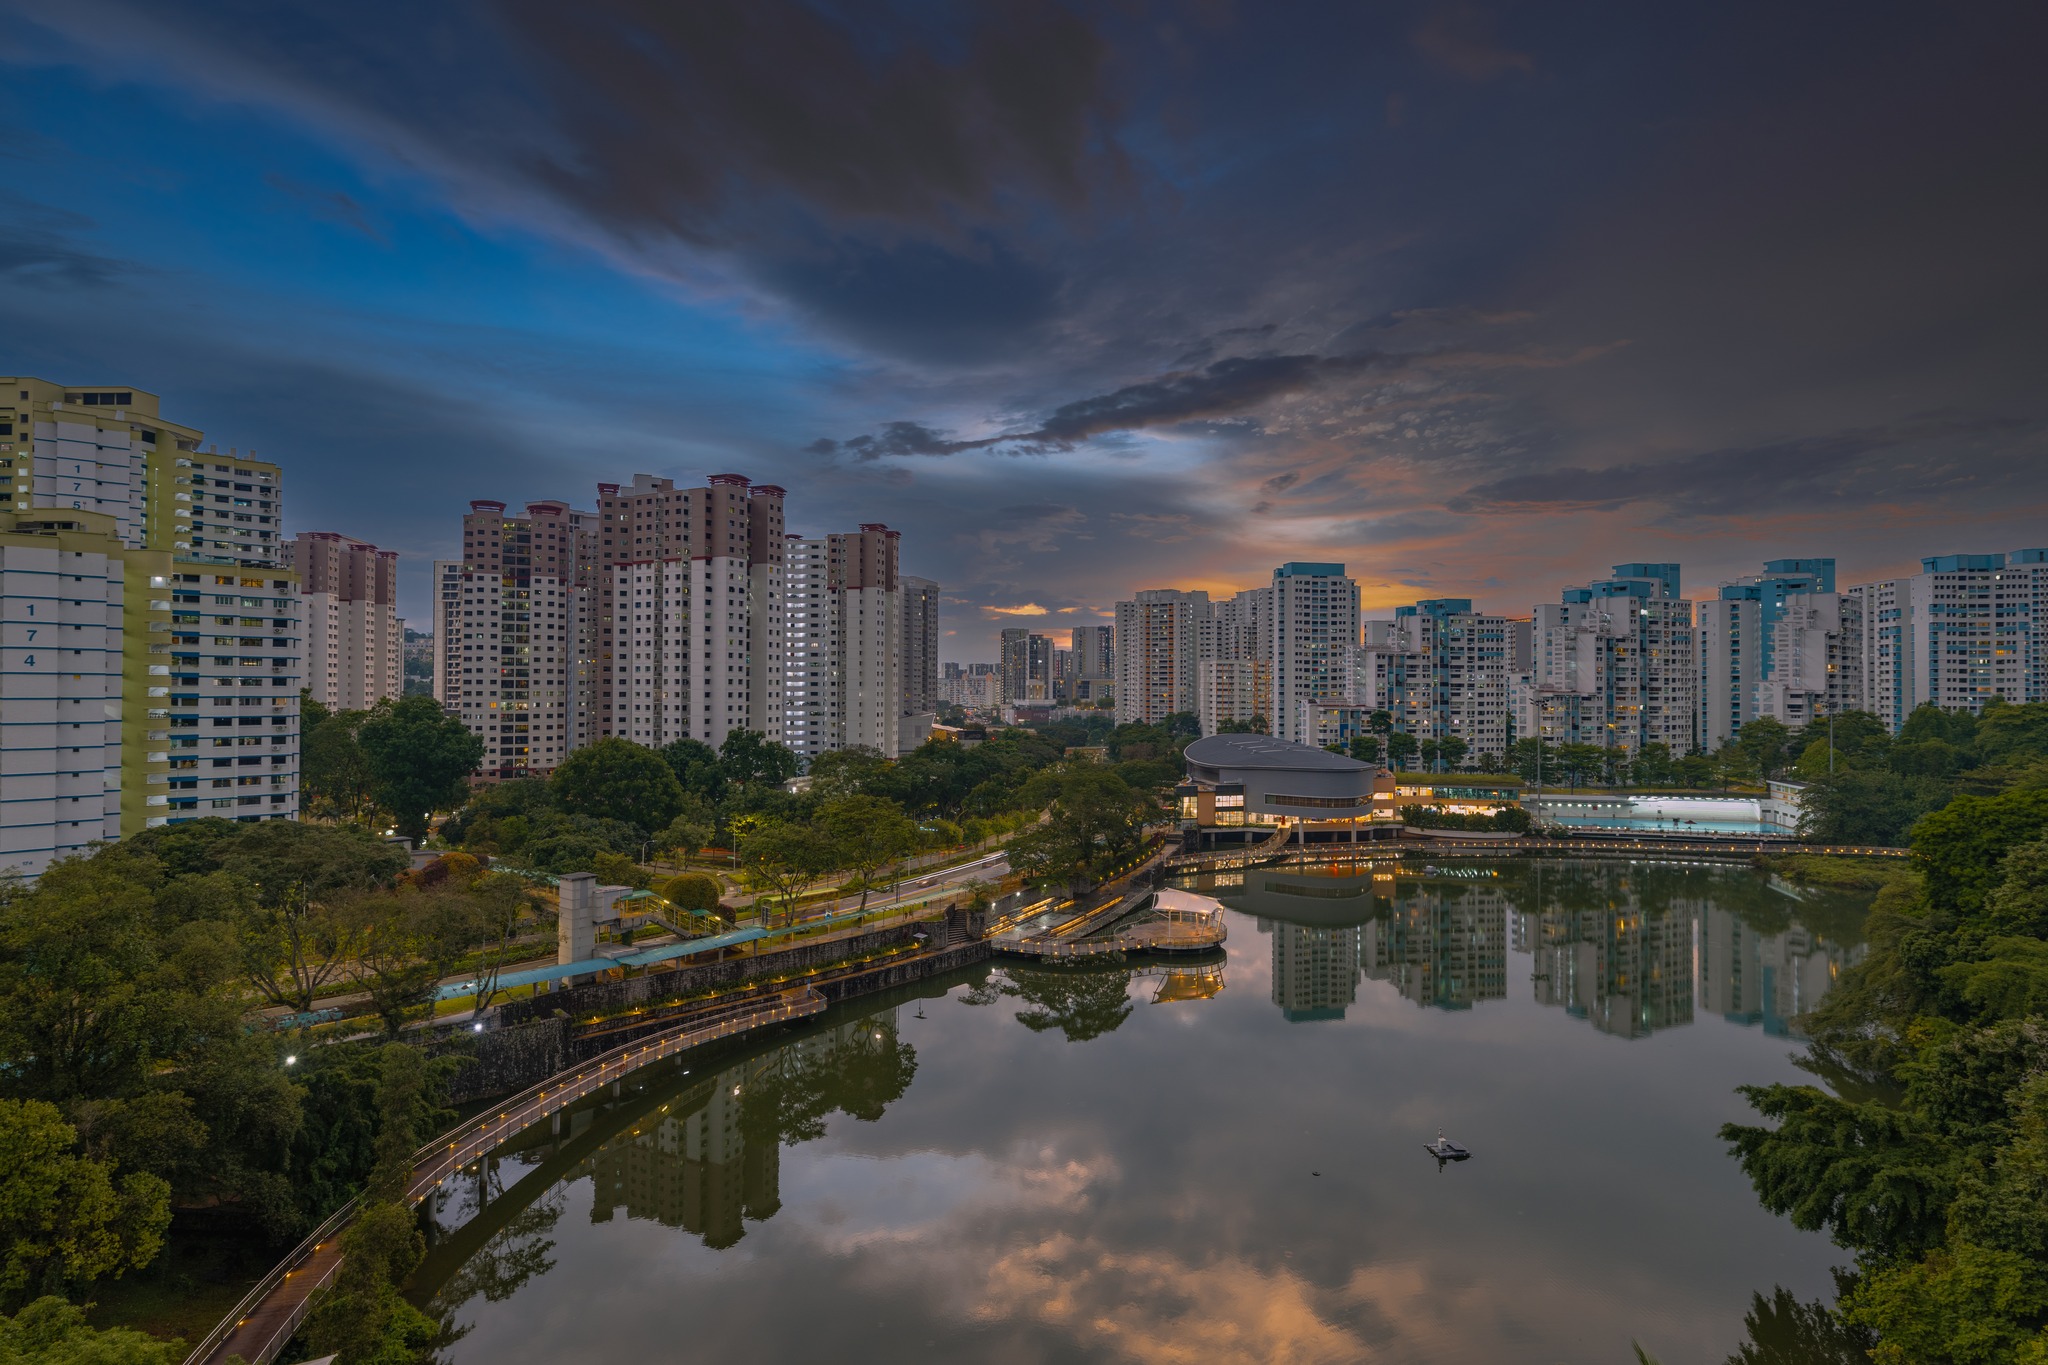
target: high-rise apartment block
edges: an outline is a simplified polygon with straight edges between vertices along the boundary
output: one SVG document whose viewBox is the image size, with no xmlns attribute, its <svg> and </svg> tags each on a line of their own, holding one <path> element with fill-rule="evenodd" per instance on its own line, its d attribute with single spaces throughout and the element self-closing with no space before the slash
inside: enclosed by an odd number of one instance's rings
<svg viewBox="0 0 2048 1365">
<path fill-rule="evenodd" d="M 903 713 L 906 718 L 935 714 L 938 705 L 939 647 L 940 636 L 939 583 L 926 578 L 904 575 L 899 580 L 903 609 L 902 647 L 903 661 Z M 910 721 L 910 730 L 914 731 L 918 722 Z"/>
<path fill-rule="evenodd" d="M 891 758 L 922 742 L 931 727 L 932 707 L 908 714 L 907 672 L 924 669 L 924 658 L 913 659 L 908 633 L 914 630 L 927 638 L 916 643 L 919 656 L 930 646 L 932 671 L 936 674 L 936 584 L 919 579 L 930 591 L 914 590 L 920 602 L 908 602 L 898 566 L 900 533 L 880 524 L 864 524 L 858 531 L 815 538 L 787 537 L 786 715 L 780 739 L 808 758 L 837 749 L 866 748 Z"/>
<path fill-rule="evenodd" d="M 897 533 L 879 525 L 809 541 L 784 530 L 785 489 L 732 474 L 713 475 L 700 489 L 641 474 L 630 483 L 599 483 L 593 511 L 546 499 L 511 517 L 502 501 L 480 500 L 464 520 L 464 559 L 437 563 L 436 696 L 487 743 L 485 777 L 504 778 L 550 771 L 576 749 L 610 735 L 655 748 L 686 737 L 717 747 L 734 730 L 753 730 L 809 756 L 858 743 L 894 755 L 917 724 L 906 716 L 907 628 L 935 655 L 936 584 L 907 604 L 896 576 Z"/>
<path fill-rule="evenodd" d="M 1367 621 L 1354 666 L 1351 699 L 1368 710 L 1387 710 L 1394 729 L 1424 739 L 1462 739 L 1470 756 L 1505 754 L 1507 744 L 1508 690 L 1514 647 L 1507 618 L 1474 611 L 1470 598 L 1430 599 L 1396 609 L 1392 621 Z"/>
<path fill-rule="evenodd" d="M 1978 711 L 1994 696 L 2017 704 L 2048 699 L 2048 551 L 2035 548 L 1996 553 L 1935 556 L 1923 559 L 1921 574 L 1858 585 L 1847 592 L 1860 606 L 1864 708 L 1875 712 L 1894 733 L 1917 706 L 1932 703 L 1945 709 Z"/>
<path fill-rule="evenodd" d="M 1680 572 L 1677 564 L 1617 564 L 1612 578 L 1562 590 L 1560 603 L 1538 605 L 1533 621 L 1533 658 L 1529 689 L 1522 695 L 1525 713 L 1517 718 L 1517 735 L 1542 737 L 1554 743 L 1584 743 L 1636 753 L 1647 743 L 1665 743 L 1675 755 L 1690 752 L 1695 745 L 1698 682 L 1693 604 L 1679 596 Z"/>
<path fill-rule="evenodd" d="M 1360 629 L 1359 590 L 1341 563 L 1290 562 L 1275 569 L 1272 586 L 1272 645 L 1273 692 L 1272 733 L 1279 739 L 1301 740 L 1303 720 L 1298 703 L 1307 699 L 1348 697 Z"/>
<path fill-rule="evenodd" d="M 202 450 L 202 432 L 162 419 L 157 396 L 131 387 L 70 387 L 14 376 L 0 380 L 0 479 L 4 479 L 9 558 L 25 575 L 2 586 L 7 672 L 25 675 L 0 684 L 0 807 L 0 864 L 34 874 L 77 845 L 67 842 L 75 829 L 101 839 L 204 816 L 249 820 L 296 817 L 298 809 L 298 705 L 303 643 L 295 575 L 281 566 L 282 481 L 279 466 L 235 451 Z M 73 814 L 90 803 L 78 788 L 97 762 L 98 811 L 92 818 Z M 63 615 L 58 633 L 81 641 L 50 642 L 38 622 L 53 610 Z"/>
<path fill-rule="evenodd" d="M 1021 628 L 1007 628 L 1001 631 L 998 670 L 1001 705 L 1043 705 L 1055 701 L 1055 643 L 1050 637 Z"/>
<path fill-rule="evenodd" d="M 1700 665 L 1698 743 L 1707 751 L 1717 750 L 1738 735 L 1744 723 L 1766 711 L 1778 694 L 1771 690 L 1778 625 L 1791 598 L 1835 591 L 1835 561 L 1830 558 L 1768 560 L 1761 575 L 1746 576 L 1721 585 L 1717 598 L 1699 604 L 1697 656 Z"/>
<path fill-rule="evenodd" d="M 435 697 L 482 739 L 486 749 L 481 774 L 500 779 L 552 771 L 579 742 L 594 713 L 591 671 L 586 662 L 591 620 L 584 590 L 595 518 L 554 499 L 527 504 L 524 517 L 511 515 L 502 500 L 474 500 L 463 519 L 463 559 L 435 563 Z"/>
<path fill-rule="evenodd" d="M 1265 715 L 1264 707 L 1270 705 L 1272 681 L 1271 663 L 1263 660 L 1248 658 L 1201 659 L 1197 665 L 1197 715 L 1202 734 L 1217 734 L 1227 722 L 1247 723 Z"/>
<path fill-rule="evenodd" d="M 1788 594 L 1773 627 L 1772 676 L 1761 686 L 1759 712 L 1795 729 L 1845 710 L 1865 708 L 1862 601 L 1857 596 L 1833 591 Z"/>
<path fill-rule="evenodd" d="M 334 710 L 363 710 L 401 694 L 403 686 L 403 622 L 396 614 L 397 553 L 331 532 L 311 532 L 283 542 L 283 561 L 298 574 L 304 616 L 306 688 L 312 699 Z"/>
<path fill-rule="evenodd" d="M 112 515 L 82 512 L 53 513 L 10 510 L 0 514 L 0 868 L 37 876 L 58 858 L 83 854 L 92 842 L 120 838 L 123 821 L 124 618 L 129 600 L 169 596 L 165 588 L 131 581 L 127 553 Z M 168 659 L 159 680 L 168 685 Z"/>
<path fill-rule="evenodd" d="M 1139 590 L 1132 601 L 1117 602 L 1114 634 L 1117 672 L 1115 717 L 1119 723 L 1157 723 L 1172 714 L 1198 712 L 1197 667 L 1214 623 L 1207 591 Z"/>
</svg>

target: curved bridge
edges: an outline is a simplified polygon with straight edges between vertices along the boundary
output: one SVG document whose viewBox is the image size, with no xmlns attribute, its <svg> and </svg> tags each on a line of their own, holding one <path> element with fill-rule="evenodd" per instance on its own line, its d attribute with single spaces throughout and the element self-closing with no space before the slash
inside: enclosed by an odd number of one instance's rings
<svg viewBox="0 0 2048 1365">
<path fill-rule="evenodd" d="M 441 1180 L 526 1129 L 638 1069 L 703 1044 L 770 1025 L 821 1013 L 829 1003 L 815 988 L 805 987 L 695 1017 L 667 1032 L 616 1049 L 523 1091 L 430 1142 L 414 1154 L 414 1174 L 407 1192 L 408 1203 L 419 1205 Z M 331 1281 L 342 1260 L 340 1237 L 358 1210 L 354 1200 L 336 1211 L 254 1287 L 235 1308 L 188 1356 L 185 1365 L 224 1365 L 233 1356 L 251 1365 L 271 1365 L 306 1316 L 316 1292 Z"/>
</svg>

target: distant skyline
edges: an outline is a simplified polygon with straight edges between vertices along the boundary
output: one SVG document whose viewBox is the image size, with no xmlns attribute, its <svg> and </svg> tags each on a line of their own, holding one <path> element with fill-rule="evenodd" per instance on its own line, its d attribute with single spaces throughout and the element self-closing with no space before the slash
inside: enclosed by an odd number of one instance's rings
<svg viewBox="0 0 2048 1365">
<path fill-rule="evenodd" d="M 811 534 L 879 521 L 904 531 L 904 569 L 944 585 L 945 659 L 990 661 L 1004 625 L 1064 632 L 1140 589 L 1255 587 L 1283 560 L 1345 561 L 1369 611 L 1440 595 L 1515 614 L 1622 561 L 1679 560 L 1692 596 L 1776 557 L 1834 555 L 1843 584 L 1916 570 L 1920 556 L 2009 549 L 2048 541 L 2048 264 L 2036 238 L 2048 204 L 2048 87 L 2035 70 L 2048 25 L 2039 5 L 1230 4 L 920 6 L 591 0 L 571 23 L 534 0 L 429 7 L 0 0 L 0 109 L 12 173 L 0 195 L 0 309 L 12 369 L 67 383 L 124 382 L 163 394 L 165 416 L 286 465 L 288 531 L 341 531 L 402 553 L 401 611 L 424 623 L 430 560 L 453 555 L 470 498 L 592 500 L 598 480 L 736 472 L 788 487 L 792 529 Z"/>
</svg>

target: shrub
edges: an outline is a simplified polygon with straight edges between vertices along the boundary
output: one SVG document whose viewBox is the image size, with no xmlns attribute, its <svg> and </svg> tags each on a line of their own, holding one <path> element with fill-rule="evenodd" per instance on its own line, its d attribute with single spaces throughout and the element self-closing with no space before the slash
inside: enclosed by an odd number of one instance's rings
<svg viewBox="0 0 2048 1365">
<path fill-rule="evenodd" d="M 704 873 L 685 873 L 670 879 L 660 888 L 660 894 L 679 909 L 706 912 L 717 911 L 722 887 L 716 879 Z"/>
</svg>

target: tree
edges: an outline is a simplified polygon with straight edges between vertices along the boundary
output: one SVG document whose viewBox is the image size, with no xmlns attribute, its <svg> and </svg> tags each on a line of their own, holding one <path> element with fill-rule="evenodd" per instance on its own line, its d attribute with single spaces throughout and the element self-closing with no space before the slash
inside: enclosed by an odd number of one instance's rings
<svg viewBox="0 0 2048 1365">
<path fill-rule="evenodd" d="M 459 806 L 467 794 L 467 779 L 482 763 L 486 749 L 481 739 L 431 697 L 416 695 L 382 701 L 362 721 L 356 732 L 378 804 L 391 813 L 397 831 L 418 842 L 426 837 L 433 811 Z"/>
<path fill-rule="evenodd" d="M 668 880 L 660 889 L 660 894 L 672 905 L 681 910 L 706 913 L 718 911 L 723 889 L 717 879 L 703 873 L 685 873 Z"/>
<path fill-rule="evenodd" d="M 692 790 L 685 789 L 678 814 L 653 839 L 657 851 L 680 855 L 685 859 L 708 845 L 715 836 L 717 825 L 717 813 L 709 802 Z"/>
<path fill-rule="evenodd" d="M 376 1159 L 364 1191 L 364 1207 L 344 1234 L 344 1254 L 334 1287 L 309 1315 L 303 1332 L 315 1351 L 339 1354 L 348 1365 L 406 1365 L 423 1360 L 439 1332 L 436 1324 L 404 1299 L 399 1292 L 423 1258 L 425 1247 L 412 1208 L 405 1201 L 423 1118 L 431 1108 L 429 1071 L 419 1052 L 403 1043 L 390 1043 L 381 1050 L 377 1098 L 379 1123 L 375 1144 Z"/>
<path fill-rule="evenodd" d="M 796 901 L 812 881 L 830 870 L 829 844 L 817 831 L 807 826 L 769 816 L 744 816 L 734 821 L 735 849 L 746 882 L 770 901 L 763 905 L 762 924 L 768 926 L 773 902 L 779 901 L 785 916 L 793 916 Z"/>
<path fill-rule="evenodd" d="M 1395 731 L 1385 735 L 1383 740 L 1390 763 L 1398 770 L 1408 764 L 1419 753 L 1420 743 L 1415 736 L 1404 731 Z"/>
<path fill-rule="evenodd" d="M 157 1176 L 133 1172 L 117 1179 L 111 1167 L 75 1153 L 76 1131 L 53 1105 L 38 1101 L 0 1100 L 0 1294 L 17 1297 L 25 1291 L 56 1291 L 67 1285 L 83 1285 L 146 1265 L 157 1256 L 169 1220 L 169 1186 Z"/>
<path fill-rule="evenodd" d="M 357 960 L 358 978 L 388 1036 L 396 1038 L 415 1013 L 430 1007 L 438 981 L 453 971 L 460 958 L 484 941 L 487 928 L 475 902 L 468 895 L 440 889 L 402 888 L 398 893 L 365 895 L 349 905 L 346 911 L 362 944 Z"/>
<path fill-rule="evenodd" d="M 1441 738 L 1438 742 L 1438 754 L 1446 769 L 1456 769 L 1463 761 L 1469 750 L 1469 743 L 1460 736 L 1452 735 Z"/>
<path fill-rule="evenodd" d="M 1270 727 L 1266 717 L 1258 714 L 1243 718 L 1231 718 L 1223 720 L 1218 727 L 1218 733 L 1235 733 L 1264 734 L 1269 732 Z"/>
<path fill-rule="evenodd" d="M 719 766 L 728 782 L 744 786 L 759 784 L 779 786 L 798 774 L 801 768 L 801 759 L 792 749 L 767 739 L 764 732 L 736 729 L 729 732 L 720 747 Z"/>
<path fill-rule="evenodd" d="M 1377 735 L 1359 735 L 1352 738 L 1349 742 L 1350 757 L 1358 761 L 1370 764 L 1377 764 L 1381 756 L 1382 741 Z"/>
<path fill-rule="evenodd" d="M 486 942 L 495 939 L 494 948 L 478 972 L 473 1016 L 481 1014 L 497 993 L 497 983 L 509 956 L 520 925 L 536 907 L 537 901 L 533 891 L 521 877 L 507 872 L 491 872 L 478 879 L 472 889 L 482 935 Z"/>
<path fill-rule="evenodd" d="M 336 899 L 391 884 L 407 864 L 404 853 L 359 829 L 321 827 L 292 822 L 269 821 L 243 826 L 217 846 L 220 868 L 248 888 L 253 904 L 237 917 L 247 980 L 270 1002 L 310 1011 L 314 998 L 359 947 L 346 920 L 335 912 Z"/>
<path fill-rule="evenodd" d="M 0 1365 L 177 1365 L 172 1352 L 177 1343 L 154 1338 L 142 1332 L 124 1328 L 94 1329 L 87 1324 L 85 1310 L 52 1295 L 32 1300 L 13 1317 L 0 1316 Z"/>
<path fill-rule="evenodd" d="M 621 821 L 647 831 L 664 829 L 683 808 L 684 791 L 669 764 L 656 752 L 612 735 L 572 753 L 554 772 L 550 785 L 555 802 L 564 813 Z"/>
<path fill-rule="evenodd" d="M 1780 773 L 1789 761 L 1793 733 L 1782 722 L 1771 716 L 1758 716 L 1744 723 L 1739 735 L 1730 746 L 1738 752 L 1740 768 L 1760 782 L 1767 783 Z"/>
<path fill-rule="evenodd" d="M 1148 818 L 1157 812 L 1151 801 L 1131 788 L 1114 773 L 1089 764 L 1046 775 L 1046 793 L 1050 796 L 1045 819 L 1014 838 L 1009 846 L 1010 866 L 1037 883 L 1064 883 L 1075 896 L 1089 884 L 1097 867 L 1136 846 Z"/>
<path fill-rule="evenodd" d="M 1440 752 L 1440 745 L 1437 739 L 1431 737 L 1420 740 L 1418 750 L 1424 771 L 1436 771 L 1437 762 Z"/>
<path fill-rule="evenodd" d="M 671 742 L 659 751 L 685 790 L 709 804 L 723 797 L 726 780 L 717 751 L 707 744 L 693 739 L 681 738 Z"/>
<path fill-rule="evenodd" d="M 887 783 L 890 764 L 879 752 L 871 748 L 857 746 L 820 754 L 812 760 L 808 771 L 810 795 L 822 801 L 862 795 L 879 795 Z"/>
<path fill-rule="evenodd" d="M 888 878 L 886 874 L 917 848 L 918 828 L 894 803 L 878 796 L 842 796 L 822 803 L 815 819 L 830 845 L 837 865 L 852 873 L 860 888 L 860 911 L 865 911 L 871 889 Z"/>
<path fill-rule="evenodd" d="M 1633 785 L 1654 787 L 1669 785 L 1673 778 L 1673 756 L 1668 745 L 1660 741 L 1651 741 L 1642 745 L 1631 765 L 1630 780 Z"/>
<path fill-rule="evenodd" d="M 317 722 L 302 713 L 301 782 L 308 804 L 351 822 L 369 814 L 374 784 L 372 772 L 358 739 L 358 729 L 368 713 L 360 711 L 333 712 Z"/>
</svg>

